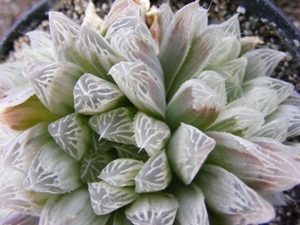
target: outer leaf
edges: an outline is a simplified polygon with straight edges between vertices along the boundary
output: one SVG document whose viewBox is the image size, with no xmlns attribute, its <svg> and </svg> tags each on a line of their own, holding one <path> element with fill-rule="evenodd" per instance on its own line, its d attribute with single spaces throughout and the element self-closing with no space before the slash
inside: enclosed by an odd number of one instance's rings
<svg viewBox="0 0 300 225">
<path fill-rule="evenodd" d="M 94 131 L 95 131 L 102 136 L 99 138 L 104 138 L 108 140 L 120 143 L 131 144 L 135 144 L 134 134 L 133 129 L 133 118 L 135 113 L 135 109 L 130 107 L 126 108 L 122 107 L 105 113 L 99 114 L 101 115 L 90 117 L 89 124 Z"/>
<path fill-rule="evenodd" d="M 23 186 L 23 181 L 26 175 L 22 172 L 17 171 L 9 172 L 0 169 L 1 174 L 0 175 L 0 180 L 1 184 L 0 191 L 0 199 L 1 197 L 0 206 L 0 210 L 7 210 L 29 215 L 39 216 L 45 203 L 49 197 L 49 194 L 45 193 L 39 193 L 32 191 L 25 190 Z"/>
<path fill-rule="evenodd" d="M 26 173 L 32 160 L 41 148 L 47 141 L 51 140 L 51 136 L 48 134 L 47 127 L 48 123 L 40 123 L 28 129 L 20 134 L 15 138 L 13 140 L 10 144 L 3 148 L 0 152 L 0 163 L 2 168 L 12 169 L 13 170 L 17 170 L 21 172 Z"/>
<path fill-rule="evenodd" d="M 92 206 L 94 211 L 97 215 L 104 215 L 109 213 L 121 207 L 130 203 L 140 196 L 139 195 L 139 194 L 134 192 L 134 188 L 132 187 L 116 187 L 109 184 L 103 181 L 99 181 L 101 182 L 88 183 L 89 190 L 91 201 Z"/>
<path fill-rule="evenodd" d="M 222 131 L 229 132 L 238 135 L 243 136 L 249 133 L 251 134 L 257 130 L 260 124 L 264 123 L 263 122 L 264 114 L 259 111 L 250 107 L 240 106 L 241 107 L 236 107 L 229 109 L 223 111 L 215 121 L 207 130 Z"/>
<path fill-rule="evenodd" d="M 155 193 L 150 193 L 141 195 L 134 203 L 127 207 L 125 212 L 128 219 L 135 225 L 152 225 L 156 224 L 165 225 L 172 225 L 176 215 L 177 210 L 179 205 L 175 197 L 172 195 L 160 192 Z"/>
<path fill-rule="evenodd" d="M 270 49 L 255 49 L 243 55 L 247 60 L 247 65 L 245 74 L 244 81 L 247 81 L 255 78 L 258 77 L 266 76 L 270 76 L 274 69 L 282 58 L 285 56 L 285 53 Z"/>
<path fill-rule="evenodd" d="M 67 155 L 54 141 L 50 141 L 44 145 L 32 161 L 23 184 L 25 189 L 40 192 L 55 194 L 60 194 L 72 191 L 82 185 L 79 175 L 80 164 L 76 160 Z"/>
<path fill-rule="evenodd" d="M 257 86 L 268 87 L 277 91 L 278 101 L 279 104 L 283 102 L 286 98 L 292 94 L 294 88 L 292 84 L 286 82 L 281 80 L 269 77 L 257 77 L 259 78 L 251 79 L 251 80 L 244 83 L 243 86 L 243 90 L 246 92 Z"/>
<path fill-rule="evenodd" d="M 136 160 L 132 159 L 120 158 L 111 162 L 103 169 L 98 177 L 111 185 L 116 186 L 114 187 L 132 186 L 135 184 L 134 179 L 138 172 L 140 171 L 144 164 L 143 162 Z"/>
<path fill-rule="evenodd" d="M 164 150 L 163 150 L 152 156 L 143 166 L 141 170 L 140 170 L 135 178 L 135 190 L 137 193 L 141 193 L 159 191 L 164 189 L 168 186 L 172 179 L 172 172 L 169 165 L 167 157 Z"/>
<path fill-rule="evenodd" d="M 110 215 L 100 216 L 95 215 L 91 206 L 88 192 L 86 188 L 82 188 L 70 193 L 63 195 L 53 195 L 47 202 L 42 212 L 40 219 L 40 224 L 51 224 L 80 225 L 84 224 L 95 225 L 105 225 Z"/>
<path fill-rule="evenodd" d="M 223 109 L 224 105 L 222 100 L 217 93 L 203 82 L 200 80 L 196 79 L 194 80 L 189 80 L 183 83 L 179 89 L 175 94 L 167 106 L 166 116 L 166 120 L 171 129 L 174 130 L 180 125 L 180 121 L 194 126 L 200 129 L 204 129 L 213 123 Z"/>
<path fill-rule="evenodd" d="M 176 218 L 174 224 L 177 225 L 209 225 L 208 216 L 204 200 L 204 195 L 200 189 L 197 185 L 193 183 L 187 186 L 181 184 L 181 183 L 177 182 L 172 188 L 172 192 L 176 197 L 180 206 L 177 211 Z"/>
<path fill-rule="evenodd" d="M 73 64 L 69 63 L 28 63 L 23 72 L 25 77 L 29 80 L 32 85 L 34 89 L 36 94 L 42 103 L 52 112 L 60 116 L 63 116 L 68 114 L 74 112 L 73 91 L 75 84 L 79 78 L 84 72 L 81 68 Z"/>
<path fill-rule="evenodd" d="M 176 130 L 172 136 L 167 148 L 166 152 L 171 166 L 173 171 L 182 182 L 186 184 L 190 184 L 198 172 L 205 160 L 208 155 L 213 149 L 215 145 L 215 141 L 199 130 L 193 126 L 182 123 L 180 127 Z"/>
<path fill-rule="evenodd" d="M 232 174 L 221 168 L 209 165 L 205 165 L 201 173 L 197 176 L 195 181 L 199 185 L 205 196 L 205 201 L 210 213 L 224 225 L 241 224 L 252 224 L 268 222 L 270 220 L 275 216 L 273 207 L 255 192 L 246 185 L 240 180 Z"/>
<path fill-rule="evenodd" d="M 81 175 L 81 180 L 86 183 L 89 182 L 96 182 L 100 180 L 96 177 L 98 177 L 101 172 L 107 165 L 109 162 L 113 161 L 113 157 L 109 154 L 105 152 L 101 151 L 102 152 L 87 153 L 83 158 L 81 165 L 80 173 Z"/>
<path fill-rule="evenodd" d="M 134 105 L 141 111 L 159 118 L 164 118 L 166 109 L 165 94 L 163 84 L 159 82 L 159 78 L 160 77 L 156 78 L 157 74 L 151 74 L 149 70 L 145 64 L 139 61 L 140 62 L 122 62 L 117 64 L 111 68 L 109 72 L 113 77 L 115 81 L 121 90 Z"/>
<path fill-rule="evenodd" d="M 0 219 L 0 223 L 3 225 L 10 225 L 14 224 L 23 225 L 38 225 L 39 223 L 39 217 L 37 216 L 28 215 L 15 212 L 11 211 L 1 211 Z M 3 213 L 5 213 L 7 214 L 3 216 Z"/>
<path fill-rule="evenodd" d="M 90 148 L 90 137 L 92 132 L 90 127 L 88 125 L 88 118 L 77 113 L 73 113 L 66 116 L 48 125 L 48 130 L 50 134 L 58 145 L 69 155 L 79 161 L 83 156 L 86 151 Z"/>
<path fill-rule="evenodd" d="M 169 127 L 163 122 L 150 117 L 145 114 L 141 112 L 139 112 L 135 115 L 134 120 L 134 122 L 133 127 L 134 125 L 135 139 L 138 147 L 142 149 L 145 149 L 149 156 L 151 156 L 155 154 L 160 150 L 164 148 L 168 141 L 171 135 L 171 133 Z"/>
<path fill-rule="evenodd" d="M 73 91 L 74 99 L 74 105 L 75 111 L 83 114 L 90 115 L 94 115 L 102 113 L 124 105 L 129 102 L 128 101 L 125 96 L 120 90 L 117 85 L 110 82 L 97 77 L 91 74 L 83 74 L 77 82 L 75 86 Z"/>
<path fill-rule="evenodd" d="M 207 162 L 221 167 L 234 174 L 246 183 L 250 187 L 262 194 L 270 194 L 275 193 L 292 188 L 294 186 L 300 182 L 300 164 L 293 159 L 289 154 L 283 154 L 266 149 L 254 143 L 228 133 L 212 132 L 206 133 L 215 140 L 217 144 L 214 150 L 210 154 L 207 160 Z"/>
</svg>

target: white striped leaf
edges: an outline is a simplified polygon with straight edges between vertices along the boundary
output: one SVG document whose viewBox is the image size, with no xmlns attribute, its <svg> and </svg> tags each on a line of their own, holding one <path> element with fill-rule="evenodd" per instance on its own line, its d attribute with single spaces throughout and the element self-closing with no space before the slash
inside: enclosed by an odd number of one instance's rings
<svg viewBox="0 0 300 225">
<path fill-rule="evenodd" d="M 241 224 L 255 224 L 267 222 L 275 216 L 273 207 L 259 195 L 255 191 L 251 189 L 235 176 L 227 171 L 221 168 L 209 165 L 205 165 L 195 180 L 205 195 L 205 203 L 211 215 L 224 225 Z"/>
<path fill-rule="evenodd" d="M 285 117 L 281 117 L 273 120 L 267 123 L 266 123 L 260 127 L 259 127 L 250 135 L 253 136 L 270 138 L 277 140 L 281 142 L 285 141 L 287 137 L 289 124 L 289 119 Z"/>
<path fill-rule="evenodd" d="M 224 85 L 226 86 L 227 102 L 228 103 L 230 103 L 242 97 L 243 91 L 241 86 L 240 85 L 232 84 L 228 84 Z"/>
<path fill-rule="evenodd" d="M 69 192 L 74 190 L 83 184 L 82 183 L 79 176 L 80 164 L 74 159 L 65 153 L 54 141 L 50 141 L 43 146 L 38 153 L 33 159 L 30 166 L 23 183 L 25 189 L 40 192 L 55 194 L 61 194 Z"/>
<path fill-rule="evenodd" d="M 33 191 L 24 189 L 23 185 L 23 181 L 25 178 L 25 173 L 18 171 L 11 171 L 13 172 L 8 171 L 0 170 L 0 179 L 1 183 L 0 190 L 0 199 L 1 197 L 0 206 L 1 210 L 7 210 L 17 212 L 28 215 L 39 216 L 45 203 L 49 199 L 50 195 L 46 193 L 40 193 Z M 2 217 L 0 221 L 1 222 Z"/>
<path fill-rule="evenodd" d="M 214 165 L 220 166 L 238 177 L 251 188 L 262 194 L 270 194 L 275 193 L 292 188 L 294 186 L 300 182 L 300 164 L 293 159 L 289 154 L 283 154 L 279 152 L 269 150 L 256 144 L 237 136 L 235 136 L 229 133 L 221 132 L 207 132 L 207 134 L 215 140 L 217 144 L 213 151 L 212 151 L 208 157 L 207 162 Z"/>
<path fill-rule="evenodd" d="M 241 98 L 237 99 L 236 100 L 229 103 L 226 107 L 228 109 L 235 107 L 242 106 L 246 106 L 251 107 L 260 111 L 265 115 L 269 115 L 270 114 L 277 109 L 279 103 L 278 102 L 278 98 L 276 90 L 268 88 L 269 87 L 260 87 L 258 86 L 243 94 Z"/>
<path fill-rule="evenodd" d="M 158 118 L 164 118 L 165 116 L 166 105 L 165 98 L 165 92 L 163 84 L 160 82 L 157 74 L 153 74 L 143 62 L 139 61 L 137 62 L 122 62 L 115 65 L 110 69 L 109 73 L 114 79 L 117 84 L 121 90 L 137 109 Z"/>
<path fill-rule="evenodd" d="M 133 124 L 134 128 L 135 138 L 137 146 L 141 149 L 145 149 L 149 156 L 151 156 L 155 154 L 160 150 L 164 148 L 168 141 L 171 135 L 170 129 L 169 128 L 164 122 L 160 121 L 148 116 L 148 115 L 141 112 L 139 112 L 135 115 Z"/>
<path fill-rule="evenodd" d="M 92 225 L 105 225 L 109 219 L 109 215 L 101 216 L 97 216 L 93 211 L 90 201 L 89 194 L 86 188 L 81 188 L 70 193 L 62 195 L 54 195 L 49 199 L 44 207 L 40 217 L 40 224 L 64 224 L 81 225 L 85 224 Z"/>
<path fill-rule="evenodd" d="M 276 90 L 278 98 L 278 102 L 279 104 L 283 102 L 286 98 L 292 94 L 294 87 L 293 85 L 284 81 L 277 79 L 269 77 L 257 77 L 259 78 L 252 79 L 248 81 L 243 84 L 243 89 L 246 93 L 249 90 L 253 89 L 255 87 L 260 86 L 264 87 L 268 87 L 271 89 L 272 89 Z"/>
<path fill-rule="evenodd" d="M 117 85 L 103 79 L 97 77 L 91 74 L 85 74 L 79 78 L 75 86 L 73 91 L 74 99 L 74 105 L 75 111 L 87 115 L 94 115 L 102 113 L 124 105 L 128 102 L 124 94 L 120 90 Z"/>
<path fill-rule="evenodd" d="M 300 104 L 300 94 L 295 90 L 289 95 L 291 96 L 287 96 L 289 97 L 283 101 L 282 104 L 286 105 L 290 105 L 299 106 Z"/>
<path fill-rule="evenodd" d="M 86 72 L 94 74 L 101 74 L 101 70 L 99 73 L 99 69 L 86 60 L 76 49 L 74 45 L 76 37 L 78 34 L 81 26 L 66 16 L 62 13 L 53 11 L 49 11 L 49 22 L 50 30 L 52 38 L 54 45 L 54 57 L 56 61 L 65 62 L 70 62 L 81 66 L 84 70 Z"/>
<path fill-rule="evenodd" d="M 112 78 L 106 75 L 108 71 L 113 65 L 125 59 L 115 52 L 107 40 L 103 37 L 101 35 L 89 22 L 85 22 L 80 28 L 75 40 L 74 47 L 81 55 L 81 56 L 97 69 L 97 73 L 94 74 L 104 79 L 110 79 Z"/>
<path fill-rule="evenodd" d="M 90 196 L 92 207 L 94 211 L 97 215 L 103 215 L 108 214 L 132 202 L 137 198 L 139 197 L 139 194 L 135 192 L 133 187 L 116 187 L 109 184 L 104 181 L 99 181 L 101 182 L 88 183 L 88 188 Z"/>
<path fill-rule="evenodd" d="M 224 107 L 224 103 L 218 93 L 212 89 L 202 81 L 198 79 L 192 79 L 183 83 L 170 101 L 167 106 L 166 117 L 166 121 L 170 128 L 173 130 L 177 129 L 181 122 L 192 125 L 200 129 L 204 129 L 213 123 L 223 109 Z"/>
<path fill-rule="evenodd" d="M 39 216 L 26 215 L 26 214 L 19 213 L 12 211 L 7 211 L 1 210 L 0 221 L 1 224 L 6 225 L 14 224 L 23 225 L 38 225 L 39 223 Z"/>
<path fill-rule="evenodd" d="M 189 185 L 184 185 L 178 182 L 172 187 L 172 192 L 177 199 L 180 207 L 178 208 L 175 220 L 174 225 L 209 225 L 208 216 L 204 200 L 204 196 L 200 188 L 196 184 L 192 183 Z"/>
<path fill-rule="evenodd" d="M 213 149 L 215 145 L 215 141 L 199 130 L 193 126 L 182 123 L 180 127 L 176 130 L 172 136 L 167 148 L 166 152 L 171 166 L 173 171 L 182 182 L 186 184 L 190 184 L 200 169 L 209 154 Z"/>
<path fill-rule="evenodd" d="M 103 169 L 98 177 L 99 178 L 105 181 L 111 185 L 118 187 L 128 186 L 132 186 L 135 184 L 134 179 L 138 172 L 140 171 L 144 164 L 143 162 L 137 160 L 124 158 L 120 158 L 111 162 Z"/>
<path fill-rule="evenodd" d="M 116 148 L 119 158 L 129 158 L 142 161 L 144 162 L 148 160 L 149 157 L 145 151 L 140 151 L 140 148 L 137 147 L 133 145 L 127 145 L 121 144 L 123 145 L 116 145 L 115 143 L 114 147 Z"/>
<path fill-rule="evenodd" d="M 51 140 L 51 136 L 49 134 L 47 130 L 47 123 L 40 123 L 26 130 L 13 139 L 13 141 L 3 148 L 0 153 L 0 161 L 1 167 L 6 169 L 17 170 L 21 172 L 26 173 L 32 160 L 44 144 L 49 140 Z"/>
<path fill-rule="evenodd" d="M 287 136 L 290 137 L 294 137 L 300 135 L 300 109 L 298 105 L 298 107 L 293 105 L 280 105 L 276 110 L 275 112 L 274 112 L 266 118 L 266 122 L 269 122 L 282 117 L 290 119 L 289 120 L 288 131 Z"/>
<path fill-rule="evenodd" d="M 164 150 L 163 150 L 152 156 L 149 159 L 143 166 L 141 170 L 138 173 L 134 180 L 135 180 L 135 190 L 137 193 L 141 193 L 159 191 L 164 189 L 168 186 L 172 179 L 172 172 L 169 165 L 167 157 Z"/>
<path fill-rule="evenodd" d="M 126 107 L 121 107 L 101 114 L 96 116 L 91 117 L 89 120 L 89 124 L 93 130 L 97 132 L 100 136 L 100 138 L 104 138 L 110 141 L 127 144 L 135 144 L 135 142 L 133 127 L 133 118 L 135 113 L 135 109 L 130 107 L 124 108 Z"/>
<path fill-rule="evenodd" d="M 60 116 L 64 116 L 74 112 L 73 89 L 76 83 L 80 76 L 84 73 L 82 69 L 74 64 L 68 63 L 28 63 L 23 71 L 24 75 L 29 81 L 32 85 L 34 89 L 36 94 L 42 103 L 52 112 Z"/>
<path fill-rule="evenodd" d="M 215 91 L 216 91 L 219 96 L 222 100 L 222 102 L 225 106 L 226 102 L 226 93 L 225 82 L 225 78 L 220 75 L 220 74 L 213 70 L 206 70 L 202 72 L 195 78 L 199 79 L 208 86 Z"/>
<path fill-rule="evenodd" d="M 86 183 L 89 182 L 96 182 L 100 180 L 97 178 L 101 172 L 107 165 L 109 163 L 114 160 L 113 159 L 113 158 L 109 153 L 101 151 L 102 152 L 87 153 L 83 158 L 81 164 L 80 174 L 81 176 L 81 180 Z"/>
<path fill-rule="evenodd" d="M 274 69 L 282 58 L 285 56 L 285 53 L 281 52 L 271 49 L 256 49 L 246 53 L 242 56 L 247 59 L 247 65 L 245 73 L 244 81 L 247 81 L 253 79 L 257 77 L 270 76 Z"/>
<path fill-rule="evenodd" d="M 215 121 L 207 130 L 218 131 L 222 131 L 229 132 L 234 134 L 243 136 L 249 133 L 252 133 L 256 131 L 263 122 L 264 114 L 259 111 L 255 109 L 249 107 L 243 106 L 239 106 L 241 107 L 236 107 L 225 110 L 221 112 L 219 116 Z"/>
<path fill-rule="evenodd" d="M 135 225 L 152 225 L 156 224 L 165 225 L 172 225 L 176 215 L 177 210 L 179 205 L 176 199 L 173 195 L 160 192 L 155 193 L 149 193 L 141 195 L 134 203 L 127 207 L 125 212 L 128 219 Z"/>
<path fill-rule="evenodd" d="M 90 147 L 90 137 L 92 132 L 90 127 L 88 125 L 88 117 L 75 113 L 66 116 L 56 121 L 49 124 L 48 129 L 49 133 L 58 145 L 69 155 L 79 161 L 83 156 L 85 152 L 87 152 Z"/>
</svg>

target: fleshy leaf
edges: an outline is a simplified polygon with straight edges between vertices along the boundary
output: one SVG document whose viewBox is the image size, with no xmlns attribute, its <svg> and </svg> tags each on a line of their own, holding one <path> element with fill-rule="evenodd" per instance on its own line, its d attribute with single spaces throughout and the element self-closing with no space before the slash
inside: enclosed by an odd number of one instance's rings
<svg viewBox="0 0 300 225">
<path fill-rule="evenodd" d="M 215 166 L 205 165 L 194 181 L 199 185 L 205 196 L 205 201 L 209 211 L 218 221 L 225 225 L 240 224 L 256 224 L 270 221 L 275 216 L 273 207 L 253 190 L 251 189 L 235 176 L 224 169 Z"/>
<path fill-rule="evenodd" d="M 289 119 L 288 131 L 287 136 L 290 137 L 294 137 L 300 135 L 300 108 L 292 105 L 280 105 L 276 110 L 275 112 L 274 112 L 266 118 L 266 122 L 269 122 L 283 117 Z"/>
<path fill-rule="evenodd" d="M 94 74 L 104 79 L 112 79 L 107 74 L 108 70 L 115 64 L 119 62 L 124 59 L 124 58 L 119 55 L 114 51 L 110 45 L 90 23 L 85 22 L 81 27 L 75 41 L 74 46 L 76 50 L 80 53 L 83 58 L 93 65 L 93 67 L 97 69 L 97 73 Z M 82 64 L 77 64 L 80 65 Z"/>
<path fill-rule="evenodd" d="M 89 118 L 79 114 L 75 113 L 66 116 L 56 121 L 49 124 L 48 129 L 50 134 L 58 145 L 69 155 L 75 159 L 79 161 L 83 156 L 86 151 L 90 148 L 90 138 L 92 131 L 88 124 L 88 120 Z"/>
<path fill-rule="evenodd" d="M 220 25 L 211 25 L 205 29 L 197 36 L 192 40 L 191 45 L 188 52 L 186 57 L 183 63 L 175 77 L 174 81 L 169 89 L 167 89 L 167 99 L 170 99 L 174 94 L 183 82 L 192 78 L 196 77 L 203 69 L 213 58 L 216 54 L 219 49 L 220 42 L 223 35 L 223 31 L 222 33 L 223 27 Z M 165 83 L 170 83 L 170 80 L 165 80 Z M 172 55 L 171 58 L 173 60 Z"/>
<path fill-rule="evenodd" d="M 139 61 L 137 62 L 122 62 L 115 65 L 110 69 L 109 74 L 111 74 L 117 84 L 121 90 L 132 103 L 137 108 L 141 111 L 159 118 L 164 118 L 165 114 L 166 106 L 165 97 L 165 93 L 163 85 L 159 82 L 159 78 L 156 78 L 157 74 L 152 74 L 144 63 Z"/>
<path fill-rule="evenodd" d="M 82 185 L 79 175 L 80 164 L 76 160 L 72 158 L 63 151 L 54 141 L 50 141 L 43 146 L 38 153 L 33 159 L 31 163 L 25 179 L 23 183 L 25 189 L 40 192 L 55 194 L 60 194 L 72 191 Z"/>
<path fill-rule="evenodd" d="M 132 225 L 132 224 L 126 217 L 125 212 L 125 208 L 122 208 L 115 211 L 112 225 L 121 225 L 119 224 L 126 225 Z"/>
<path fill-rule="evenodd" d="M 251 80 L 244 83 L 243 86 L 243 90 L 246 92 L 257 86 L 268 87 L 277 91 L 278 101 L 279 104 L 283 102 L 286 98 L 292 94 L 294 88 L 292 84 L 286 82 L 281 80 L 269 77 L 257 77 L 259 78 L 251 79 Z"/>
<path fill-rule="evenodd" d="M 116 186 L 114 187 L 132 186 L 135 184 L 134 179 L 138 172 L 140 171 L 144 164 L 143 162 L 136 160 L 132 159 L 120 158 L 109 163 L 102 171 L 98 177 L 111 185 Z"/>
<path fill-rule="evenodd" d="M 137 193 L 141 193 L 159 191 L 164 189 L 168 186 L 172 179 L 172 172 L 169 165 L 167 157 L 164 150 L 163 150 L 150 157 L 149 159 L 143 166 L 141 170 L 138 173 L 134 180 L 135 180 L 135 190 Z"/>
<path fill-rule="evenodd" d="M 74 112 L 73 89 L 76 83 L 80 76 L 84 73 L 82 69 L 74 64 L 68 63 L 28 63 L 23 71 L 24 75 L 29 81 L 32 85 L 34 89 L 37 96 L 44 105 L 52 112 L 60 116 L 64 116 L 70 113 Z"/>
<path fill-rule="evenodd" d="M 62 13 L 58 12 L 50 11 L 49 14 L 49 23 L 51 34 L 53 40 L 54 46 L 54 56 L 56 59 L 56 61 L 65 62 L 70 62 L 81 66 L 84 70 L 86 72 L 94 74 L 98 74 L 99 72 L 98 68 L 95 67 L 78 52 L 74 46 L 76 37 L 78 34 L 80 29 L 80 25 L 73 21 Z"/>
<path fill-rule="evenodd" d="M 284 154 L 269 150 L 249 141 L 233 135 L 229 133 L 213 132 L 207 132 L 207 134 L 215 140 L 217 144 L 213 151 L 209 155 L 207 161 L 208 163 L 220 166 L 238 177 L 246 183 L 247 185 L 261 194 L 270 194 L 275 193 L 292 188 L 294 186 L 300 182 L 300 164 L 293 159 L 288 153 Z"/>
<path fill-rule="evenodd" d="M 247 65 L 245 73 L 244 81 L 247 81 L 253 79 L 257 77 L 270 76 L 274 69 L 282 58 L 285 56 L 285 53 L 281 52 L 271 49 L 256 49 L 251 51 L 250 51 L 243 55 L 247 60 Z"/>
<path fill-rule="evenodd" d="M 254 50 L 255 46 L 259 44 L 263 44 L 263 41 L 260 40 L 259 37 L 253 36 L 245 36 L 241 38 L 241 49 L 240 56 L 244 55 L 247 52 Z"/>
<path fill-rule="evenodd" d="M 1 184 L 0 191 L 0 199 L 1 197 L 0 205 L 0 209 L 3 210 L 3 209 L 30 215 L 39 216 L 45 203 L 49 197 L 49 194 L 43 193 L 38 193 L 33 191 L 25 190 L 23 186 L 23 181 L 26 175 L 22 172 L 17 171 L 9 172 L 1 170 L 0 171 L 1 172 L 0 177 Z"/>
<path fill-rule="evenodd" d="M 85 74 L 80 77 L 75 86 L 73 91 L 74 99 L 74 105 L 75 111 L 87 115 L 94 115 L 102 113 L 113 109 L 119 107 L 124 106 L 128 101 L 125 96 L 115 84 L 105 80 L 97 77 L 91 74 Z"/>
<path fill-rule="evenodd" d="M 171 133 L 169 127 L 163 122 L 150 117 L 142 112 L 138 112 L 135 116 L 133 125 L 134 127 L 135 139 L 138 147 L 145 150 L 148 154 L 150 156 L 154 155 L 155 154 L 160 150 L 164 148 L 168 141 L 171 135 Z"/>
<path fill-rule="evenodd" d="M 107 165 L 109 162 L 113 161 L 113 157 L 109 154 L 105 152 L 102 151 L 91 153 L 88 153 L 84 156 L 82 161 L 81 164 L 80 175 L 81 173 L 81 180 L 86 183 L 89 182 L 96 182 L 100 180 L 97 178 L 101 172 Z"/>
<path fill-rule="evenodd" d="M 17 90 L 11 93 L 6 97 L 0 100 L 0 123 L 7 126 L 9 128 L 18 131 L 25 130 L 41 122 L 51 122 L 59 118 L 59 117 L 50 112 L 48 108 L 45 107 L 34 93 L 32 87 L 24 87 L 23 89 Z"/>
<path fill-rule="evenodd" d="M 177 210 L 179 205 L 176 199 L 173 195 L 160 192 L 155 193 L 149 193 L 141 195 L 134 203 L 127 207 L 125 212 L 128 219 L 135 225 L 141 225 L 139 224 L 148 225 L 152 225 L 156 224 L 165 225 L 172 225 L 176 215 Z"/>
<path fill-rule="evenodd" d="M 35 216 L 19 213 L 11 211 L 5 211 L 1 210 L 0 215 L 0 224 L 5 225 L 11 225 L 15 224 L 20 225 L 38 225 L 39 223 L 39 216 Z M 6 213 L 5 215 L 3 214 Z"/>
<path fill-rule="evenodd" d="M 121 144 L 123 145 L 114 145 L 118 153 L 119 158 L 129 158 L 142 161 L 144 162 L 148 160 L 148 156 L 146 152 L 144 151 L 139 151 L 141 150 L 137 147 L 133 145 L 127 145 Z"/>
<path fill-rule="evenodd" d="M 263 123 L 264 114 L 257 110 L 249 107 L 243 106 L 239 106 L 241 107 L 236 107 L 222 111 L 219 116 L 215 121 L 208 129 L 208 130 L 229 132 L 240 136 L 243 136 L 249 133 L 252 133 L 257 130 L 259 126 Z"/>
<path fill-rule="evenodd" d="M 119 143 L 130 144 L 135 144 L 135 141 L 133 127 L 133 119 L 135 112 L 136 112 L 134 108 L 129 108 L 122 107 L 99 115 L 91 117 L 89 120 L 89 124 L 93 130 L 100 134 L 100 137 L 112 141 Z"/>
<path fill-rule="evenodd" d="M 192 183 L 186 186 L 178 182 L 172 187 L 172 194 L 174 194 L 178 201 L 180 207 L 178 208 L 175 220 L 174 225 L 180 225 L 184 224 L 191 225 L 209 225 L 208 216 L 204 200 L 204 196 L 200 188 L 196 184 Z"/>
<path fill-rule="evenodd" d="M 122 207 L 132 202 L 137 198 L 139 197 L 139 194 L 135 192 L 133 187 L 116 187 L 109 184 L 104 181 L 99 181 L 101 182 L 88 183 L 88 187 L 90 195 L 91 202 L 94 212 L 98 215 L 104 215 L 112 212 L 117 209 Z"/>
<path fill-rule="evenodd" d="M 40 220 L 40 224 L 65 224 L 80 225 L 84 224 L 95 225 L 105 225 L 110 215 L 100 216 L 95 215 L 91 206 L 90 201 L 89 194 L 87 190 L 82 188 L 70 193 L 63 195 L 53 195 L 47 202 L 41 214 Z"/>
<path fill-rule="evenodd" d="M 166 114 L 166 119 L 167 123 L 172 130 L 175 130 L 180 124 L 182 122 L 192 125 L 200 129 L 204 129 L 212 124 L 222 110 L 224 106 L 224 104 L 222 100 L 219 96 L 217 92 L 212 89 L 199 79 L 192 79 L 184 82 L 168 104 Z"/>
<path fill-rule="evenodd" d="M 32 160 L 44 144 L 49 140 L 51 140 L 51 136 L 49 134 L 47 130 L 47 123 L 40 123 L 26 130 L 20 134 L 15 138 L 13 140 L 10 144 L 3 148 L 0 152 L 0 163 L 1 167 L 6 169 L 17 170 L 21 172 L 26 173 Z"/>
<path fill-rule="evenodd" d="M 227 102 L 230 103 L 242 97 L 243 91 L 241 86 L 240 85 L 232 84 L 227 84 L 226 86 Z"/>
<path fill-rule="evenodd" d="M 242 97 L 231 102 L 225 108 L 229 109 L 240 106 L 248 106 L 248 107 L 256 109 L 260 111 L 265 115 L 269 115 L 270 114 L 277 109 L 278 105 L 278 99 L 277 92 L 273 89 L 272 89 L 265 87 L 261 87 L 257 86 L 259 87 L 255 87 L 248 91 L 248 92 L 244 93 Z"/>
<path fill-rule="evenodd" d="M 215 141 L 199 130 L 193 126 L 182 123 L 181 122 L 181 126 L 174 132 L 168 145 L 166 153 L 167 153 L 168 159 L 173 170 L 173 171 L 181 181 L 185 184 L 190 184 L 200 169 L 209 154 L 213 149 L 215 145 Z"/>
</svg>

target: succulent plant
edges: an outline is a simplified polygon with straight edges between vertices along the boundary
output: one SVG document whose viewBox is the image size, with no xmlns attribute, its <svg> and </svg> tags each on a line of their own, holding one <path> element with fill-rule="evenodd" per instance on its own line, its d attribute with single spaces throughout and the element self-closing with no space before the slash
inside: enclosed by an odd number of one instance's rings
<svg viewBox="0 0 300 225">
<path fill-rule="evenodd" d="M 7 63 L 0 66 L 2 73 L 0 77 L 1 90 L 0 111 L 1 132 L 0 219 L 3 224 L 47 224 L 134 224 L 138 225 L 181 224 L 246 224 L 267 222 L 275 216 L 271 200 L 300 182 L 299 144 L 287 141 L 300 134 L 300 98 L 291 84 L 269 77 L 273 70 L 285 54 L 271 49 L 255 49 L 256 37 L 241 38 L 237 14 L 219 25 L 208 25 L 207 10 L 199 6 L 199 0 L 189 4 L 174 13 L 166 2 L 158 8 L 149 6 L 148 1 L 116 0 L 104 20 L 97 16 L 93 2 L 89 3 L 83 23 L 79 25 L 59 12 L 49 12 L 50 35 L 39 31 L 28 32 L 31 47 L 24 52 L 24 63 Z"/>
</svg>

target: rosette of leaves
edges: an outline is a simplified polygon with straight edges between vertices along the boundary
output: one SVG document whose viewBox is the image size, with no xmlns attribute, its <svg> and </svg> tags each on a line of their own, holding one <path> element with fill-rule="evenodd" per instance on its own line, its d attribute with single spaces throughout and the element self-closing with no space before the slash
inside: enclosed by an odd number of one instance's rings
<svg viewBox="0 0 300 225">
<path fill-rule="evenodd" d="M 29 33 L 31 47 L 24 52 L 24 64 L 8 63 L 1 65 L 1 96 L 0 105 L 1 139 L 0 217 L 2 224 L 50 224 L 137 224 L 141 225 L 178 224 L 245 224 L 266 222 L 274 218 L 274 211 L 270 201 L 300 182 L 299 144 L 286 141 L 300 134 L 300 98 L 291 84 L 269 77 L 273 70 L 285 54 L 269 49 L 254 49 L 257 38 L 241 38 L 237 14 L 219 25 L 208 25 L 207 10 L 200 7 L 198 1 L 189 4 L 174 13 L 167 3 L 149 10 L 149 3 L 126 0 L 116 0 L 104 21 L 96 15 L 94 5 L 90 2 L 82 25 L 77 24 L 59 12 L 49 12 L 51 36 L 37 31 Z"/>
</svg>

